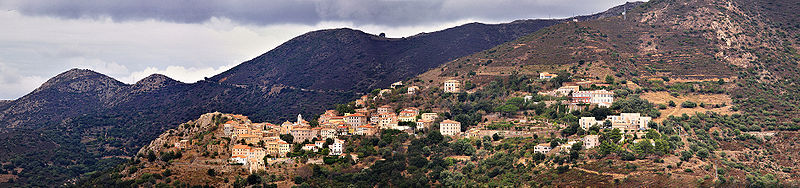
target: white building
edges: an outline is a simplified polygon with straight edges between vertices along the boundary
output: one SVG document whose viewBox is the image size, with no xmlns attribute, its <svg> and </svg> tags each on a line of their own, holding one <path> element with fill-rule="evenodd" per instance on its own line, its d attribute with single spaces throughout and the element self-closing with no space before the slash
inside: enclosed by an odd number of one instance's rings
<svg viewBox="0 0 800 188">
<path fill-rule="evenodd" d="M 440 123 L 440 133 L 443 135 L 449 136 L 453 136 L 457 135 L 462 132 L 461 131 L 461 123 L 456 121 L 450 120 L 445 120 Z"/>
<path fill-rule="evenodd" d="M 434 121 L 437 117 L 438 119 L 438 115 L 435 113 L 422 113 L 421 115 L 421 119 L 423 120 L 430 121 Z"/>
<path fill-rule="evenodd" d="M 407 88 L 407 94 L 411 95 L 416 94 L 416 91 L 420 89 L 419 88 L 418 86 L 411 86 Z"/>
<path fill-rule="evenodd" d="M 388 105 L 384 105 L 377 108 L 377 114 L 381 114 L 393 112 L 392 107 Z"/>
<path fill-rule="evenodd" d="M 418 112 L 410 109 L 405 109 L 399 113 L 398 120 L 402 122 L 414 122 L 416 121 L 416 117 L 418 114 Z"/>
<path fill-rule="evenodd" d="M 335 138 L 337 137 L 337 133 L 336 129 L 332 128 L 322 128 L 320 131 L 320 136 L 324 139 L 331 138 Z"/>
<path fill-rule="evenodd" d="M 579 124 L 582 129 L 587 130 L 591 127 L 596 125 L 600 127 L 604 127 L 603 126 L 604 121 L 600 121 L 595 119 L 595 117 L 581 117 L 579 120 Z"/>
<path fill-rule="evenodd" d="M 624 131 L 646 130 L 649 129 L 649 124 L 653 119 L 650 117 L 643 116 L 639 113 L 622 113 L 618 116 L 609 116 L 604 120 L 597 120 L 593 117 L 580 117 L 579 122 L 580 127 L 586 130 L 592 126 L 597 125 L 603 127 L 605 121 L 611 122 L 611 128 L 615 128 Z"/>
<path fill-rule="evenodd" d="M 566 96 L 570 94 L 571 93 L 578 92 L 579 90 L 579 86 L 562 86 L 557 89 L 552 91 L 542 92 L 538 92 L 539 95 L 545 95 L 557 97 Z"/>
<path fill-rule="evenodd" d="M 539 144 L 535 146 L 534 147 L 534 152 L 536 153 L 540 153 L 545 154 L 551 151 L 552 150 L 552 146 L 551 148 L 550 143 L 541 143 L 543 144 Z"/>
<path fill-rule="evenodd" d="M 539 73 L 539 79 L 547 80 L 550 79 L 554 78 L 558 76 L 557 74 L 551 74 L 547 72 L 543 72 Z"/>
<path fill-rule="evenodd" d="M 599 141 L 599 135 L 587 135 L 582 138 L 583 145 L 583 149 L 589 149 L 594 147 L 599 146 L 600 142 Z"/>
<path fill-rule="evenodd" d="M 318 151 L 318 147 L 317 149 L 316 144 L 305 144 L 301 149 L 305 151 L 311 151 L 316 152 Z"/>
<path fill-rule="evenodd" d="M 572 103 L 595 104 L 606 107 L 610 107 L 611 103 L 615 100 L 613 98 L 614 94 L 613 91 L 601 90 L 595 90 L 593 91 L 577 91 L 572 93 Z"/>
<path fill-rule="evenodd" d="M 398 87 L 402 87 L 404 84 L 403 85 L 402 81 L 398 81 L 398 82 L 393 83 L 389 86 L 393 89 L 394 89 Z"/>
<path fill-rule="evenodd" d="M 344 141 L 345 140 L 335 139 L 333 144 L 329 145 L 329 149 L 330 149 L 329 155 L 343 155 Z"/>
<path fill-rule="evenodd" d="M 453 93 L 460 92 L 460 81 L 456 80 L 448 80 L 444 82 L 444 86 L 443 88 L 445 93 Z"/>
<path fill-rule="evenodd" d="M 354 113 L 356 114 L 352 114 L 345 116 L 346 123 L 352 127 L 356 127 L 367 124 L 368 123 L 367 120 L 366 116 L 360 113 Z"/>
<path fill-rule="evenodd" d="M 231 162 L 236 164 L 240 164 L 247 165 L 247 158 L 246 156 L 236 155 L 237 156 L 232 156 L 230 159 Z"/>
<path fill-rule="evenodd" d="M 606 118 L 612 122 L 612 128 L 616 128 L 622 130 L 644 130 L 649 129 L 648 123 L 653 119 L 650 117 L 641 116 L 640 113 L 622 113 L 618 116 L 609 116 Z"/>
</svg>

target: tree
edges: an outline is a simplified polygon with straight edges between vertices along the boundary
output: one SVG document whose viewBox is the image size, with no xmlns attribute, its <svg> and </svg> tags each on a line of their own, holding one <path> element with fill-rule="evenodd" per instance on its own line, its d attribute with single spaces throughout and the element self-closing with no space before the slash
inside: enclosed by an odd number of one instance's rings
<svg viewBox="0 0 800 188">
<path fill-rule="evenodd" d="M 615 101 L 612 105 L 611 109 L 618 110 L 624 113 L 640 113 L 645 114 L 651 117 L 660 117 L 660 112 L 656 109 L 655 105 L 644 99 L 642 99 L 635 95 L 633 95 L 627 98 Z"/>
<path fill-rule="evenodd" d="M 280 139 L 289 143 L 292 143 L 294 138 L 293 137 L 291 134 L 281 134 L 280 137 Z"/>
<path fill-rule="evenodd" d="M 513 97 L 509 99 L 506 102 L 507 105 L 513 105 L 518 107 L 519 108 L 523 108 L 525 103 L 525 100 L 523 98 L 519 97 Z"/>
<path fill-rule="evenodd" d="M 593 117 L 601 119 L 605 119 L 608 115 L 612 114 L 611 109 L 610 109 L 606 107 L 598 107 L 596 108 L 595 108 L 590 111 Z"/>
<path fill-rule="evenodd" d="M 346 104 L 340 104 L 336 105 L 336 111 L 343 114 L 346 113 L 355 113 L 355 112 L 354 108 L 350 105 Z"/>
<path fill-rule="evenodd" d="M 247 183 L 250 185 L 252 185 L 261 183 L 261 177 L 255 174 L 250 174 L 247 178 Z"/>
<path fill-rule="evenodd" d="M 557 148 L 555 147 L 559 146 L 560 143 L 559 142 L 557 139 L 552 139 L 554 140 L 551 140 L 550 144 L 551 148 Z"/>
<path fill-rule="evenodd" d="M 514 105 L 506 104 L 507 105 L 502 105 L 495 108 L 495 111 L 503 113 L 505 115 L 510 115 L 510 114 L 515 112 L 519 110 L 519 107 L 518 107 Z"/>
<path fill-rule="evenodd" d="M 644 139 L 634 144 L 634 151 L 638 153 L 639 154 L 652 154 L 653 152 L 653 146 L 650 141 L 651 140 Z"/>
<path fill-rule="evenodd" d="M 468 139 L 461 139 L 451 144 L 451 147 L 455 153 L 455 154 L 460 155 L 465 155 L 469 156 L 473 155 L 476 150 L 474 146 L 470 143 Z"/>
<path fill-rule="evenodd" d="M 499 134 L 495 133 L 492 135 L 492 139 L 495 141 L 499 141 L 498 140 L 502 139 L 502 138 Z"/>
<path fill-rule="evenodd" d="M 684 101 L 681 105 L 681 107 L 686 108 L 693 108 L 697 107 L 697 104 L 693 102 L 689 101 Z"/>
<path fill-rule="evenodd" d="M 211 176 L 213 177 L 217 175 L 216 171 L 213 169 L 208 169 L 207 171 L 207 175 Z"/>
<path fill-rule="evenodd" d="M 705 148 L 700 148 L 702 149 L 698 150 L 696 155 L 701 159 L 704 159 L 708 157 L 709 155 L 709 151 Z"/>
<path fill-rule="evenodd" d="M 613 76 L 609 75 L 608 74 L 605 78 L 605 82 L 608 84 L 614 84 L 614 82 L 615 80 Z"/>
</svg>

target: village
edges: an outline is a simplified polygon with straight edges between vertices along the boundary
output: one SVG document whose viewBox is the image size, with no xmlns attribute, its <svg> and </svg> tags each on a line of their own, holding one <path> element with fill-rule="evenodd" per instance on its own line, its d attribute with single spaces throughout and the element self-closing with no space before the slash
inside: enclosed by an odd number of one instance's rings
<svg viewBox="0 0 800 188">
<path fill-rule="evenodd" d="M 341 137 L 357 135 L 367 137 L 379 135 L 383 130 L 392 129 L 405 132 L 411 135 L 423 131 L 438 130 L 441 135 L 453 138 L 478 138 L 495 136 L 509 137 L 553 136 L 546 131 L 553 132 L 546 125 L 564 129 L 566 125 L 525 118 L 513 120 L 517 123 L 530 124 L 537 122 L 544 129 L 508 130 L 486 127 L 494 122 L 483 122 L 473 127 L 463 127 L 461 122 L 440 118 L 440 112 L 429 111 L 422 113 L 420 108 L 410 107 L 397 109 L 387 104 L 373 104 L 378 98 L 391 93 L 393 89 L 403 87 L 403 82 L 395 82 L 387 89 L 383 89 L 375 96 L 364 95 L 355 101 L 355 113 L 342 113 L 335 110 L 327 110 L 311 123 L 298 114 L 295 122 L 286 121 L 280 124 L 264 123 L 255 123 L 242 115 L 232 115 L 222 126 L 223 135 L 232 139 L 229 149 L 231 154 L 228 160 L 232 164 L 238 164 L 252 173 L 265 169 L 269 164 L 292 162 L 291 152 L 299 148 L 303 151 L 316 153 L 322 156 L 358 158 L 357 154 L 345 152 L 348 143 Z M 648 131 L 652 118 L 636 113 L 622 113 L 618 115 L 610 115 L 601 120 L 594 117 L 580 117 L 578 124 L 583 131 L 606 129 L 618 129 L 624 134 L 620 142 L 627 138 L 643 138 Z M 537 95 L 569 98 L 562 102 L 571 110 L 580 110 L 586 106 L 609 108 L 614 101 L 614 92 L 603 90 L 580 91 L 581 87 L 599 84 L 585 81 L 560 87 L 551 91 L 541 92 Z M 534 146 L 534 152 L 548 155 L 569 152 L 575 143 L 582 143 L 583 149 L 590 149 L 600 144 L 598 132 L 591 134 L 569 137 L 564 144 L 555 146 L 550 143 L 542 143 Z M 451 79 L 441 83 L 443 93 L 462 93 L 461 81 Z M 178 149 L 183 149 L 192 144 L 190 140 L 183 139 L 173 144 Z M 414 95 L 420 91 L 420 86 L 408 86 L 405 91 L 404 95 Z M 539 75 L 539 80 L 550 80 L 558 75 L 544 72 Z M 310 160 L 307 162 L 322 164 L 321 160 Z M 528 95 L 523 98 L 529 101 L 534 96 Z M 369 108 L 369 103 L 376 108 Z"/>
</svg>

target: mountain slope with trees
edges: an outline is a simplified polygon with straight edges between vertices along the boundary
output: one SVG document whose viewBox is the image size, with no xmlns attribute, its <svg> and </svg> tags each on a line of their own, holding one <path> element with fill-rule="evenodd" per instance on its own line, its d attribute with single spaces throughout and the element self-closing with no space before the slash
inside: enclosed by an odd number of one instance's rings
<svg viewBox="0 0 800 188">
<path fill-rule="evenodd" d="M 0 143 L 0 161 L 8 168 L 22 170 L 14 175 L 17 183 L 42 186 L 75 180 L 79 176 L 115 165 L 169 127 L 211 111 L 245 114 L 257 121 L 280 121 L 299 114 L 316 114 L 333 105 L 354 99 L 358 94 L 399 80 L 406 79 L 458 57 L 466 55 L 506 42 L 548 26 L 564 22 L 566 18 L 553 20 L 524 20 L 503 24 L 487 24 L 473 23 L 440 31 L 401 38 L 387 38 L 350 29 L 335 29 L 311 32 L 297 37 L 276 48 L 221 74 L 196 83 L 181 83 L 160 75 L 153 75 L 134 84 L 126 84 L 91 70 L 72 69 L 52 78 L 33 92 L 15 100 L 0 102 L 0 139 L 22 141 Z M 592 19 L 607 16 L 603 13 L 585 18 Z"/>
</svg>

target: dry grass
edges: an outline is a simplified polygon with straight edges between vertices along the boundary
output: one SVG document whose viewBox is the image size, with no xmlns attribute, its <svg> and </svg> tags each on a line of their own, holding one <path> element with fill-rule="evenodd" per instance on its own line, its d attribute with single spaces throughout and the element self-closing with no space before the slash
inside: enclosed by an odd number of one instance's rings
<svg viewBox="0 0 800 188">
<path fill-rule="evenodd" d="M 677 97 L 671 96 L 668 92 L 663 91 L 659 92 L 649 92 L 641 94 L 640 97 L 649 101 L 655 104 L 668 104 L 669 100 L 675 102 L 676 107 L 670 107 L 660 111 L 662 115 L 653 121 L 660 122 L 667 117 L 671 116 L 679 116 L 683 114 L 687 114 L 704 113 L 709 111 L 721 114 L 731 114 L 736 113 L 731 110 L 731 106 L 727 106 L 719 108 L 703 108 L 699 107 L 693 108 L 683 108 L 679 105 L 685 101 L 694 102 L 698 104 L 703 103 L 712 105 L 715 104 L 720 104 L 724 103 L 729 105 L 732 104 L 732 99 L 727 94 L 699 94 L 681 95 Z"/>
</svg>

